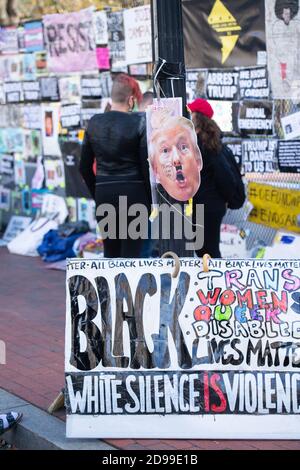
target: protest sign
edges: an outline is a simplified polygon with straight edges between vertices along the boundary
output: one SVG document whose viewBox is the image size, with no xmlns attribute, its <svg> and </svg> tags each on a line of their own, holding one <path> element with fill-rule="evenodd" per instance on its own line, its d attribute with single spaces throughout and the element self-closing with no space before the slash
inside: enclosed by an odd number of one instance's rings
<svg viewBox="0 0 300 470">
<path fill-rule="evenodd" d="M 245 173 L 249 172 L 270 173 L 274 172 L 277 166 L 276 163 L 276 153 L 277 141 L 272 139 L 251 139 L 242 141 L 242 150 L 243 172 Z"/>
<path fill-rule="evenodd" d="M 237 259 L 246 259 L 248 254 L 246 246 L 246 235 L 245 231 L 240 229 L 234 225 L 226 224 L 222 224 L 220 234 L 220 250 L 222 258 Z"/>
<path fill-rule="evenodd" d="M 18 28 L 14 26 L 0 26 L 0 53 L 5 54 L 14 54 L 19 52 L 18 39 Z"/>
<path fill-rule="evenodd" d="M 42 123 L 42 109 L 40 105 L 25 105 L 23 108 L 23 113 L 24 127 L 28 129 L 41 129 Z"/>
<path fill-rule="evenodd" d="M 215 100 L 237 100 L 239 90 L 238 86 L 239 82 L 239 72 L 235 70 L 208 70 L 206 81 L 206 95 L 208 99 Z"/>
<path fill-rule="evenodd" d="M 277 156 L 279 168 L 281 172 L 296 173 L 300 173 L 300 140 L 295 140 L 291 141 L 278 141 Z"/>
<path fill-rule="evenodd" d="M 210 260 L 208 273 L 203 270 L 202 260 L 186 258 L 181 260 L 180 272 L 177 278 L 172 278 L 173 260 L 143 259 L 95 260 L 70 259 L 67 265 L 67 294 L 65 354 L 67 437 L 118 438 L 236 438 L 277 439 L 299 438 L 299 397 L 300 379 L 299 372 L 300 305 L 298 292 L 300 284 L 300 260 L 265 261 L 261 260 Z"/>
<path fill-rule="evenodd" d="M 7 188 L 0 186 L 0 209 L 5 211 L 9 211 L 10 210 L 11 200 L 11 190 Z"/>
<path fill-rule="evenodd" d="M 97 45 L 104 45 L 108 43 L 108 32 L 107 19 L 107 15 L 105 11 L 98 11 L 93 13 L 93 22 L 95 37 L 95 41 Z"/>
<path fill-rule="evenodd" d="M 62 103 L 75 103 L 80 102 L 80 79 L 79 75 L 71 75 L 73 76 L 63 77 L 59 78 L 59 92 L 60 98 Z"/>
<path fill-rule="evenodd" d="M 249 135 L 273 135 L 273 103 L 270 101 L 244 101 L 240 103 L 239 111 L 238 124 L 239 131 L 244 138 Z"/>
<path fill-rule="evenodd" d="M 268 99 L 270 94 L 269 84 L 268 77 L 268 72 L 266 67 L 256 67 L 252 68 L 244 68 L 239 71 L 239 83 L 240 99 Z"/>
<path fill-rule="evenodd" d="M 23 55 L 23 79 L 27 81 L 34 80 L 35 80 L 36 76 L 36 63 L 35 54 L 33 53 L 28 53 Z"/>
<path fill-rule="evenodd" d="M 25 103 L 26 102 L 31 102 L 40 101 L 41 98 L 40 85 L 39 81 L 24 81 L 22 84 L 23 94 Z"/>
<path fill-rule="evenodd" d="M 58 79 L 59 78 L 50 76 L 48 77 L 43 77 L 39 78 L 40 85 L 41 91 L 41 96 L 42 100 L 47 101 L 59 101 L 60 97 L 59 96 Z"/>
<path fill-rule="evenodd" d="M 14 156 L 10 154 L 0 154 L 0 181 L 1 185 L 9 188 L 13 189 L 14 185 Z"/>
<path fill-rule="evenodd" d="M 106 47 L 97 47 L 96 51 L 97 59 L 98 66 L 99 70 L 109 70 L 110 68 L 110 64 L 109 49 Z"/>
<path fill-rule="evenodd" d="M 101 98 L 102 93 L 101 80 L 99 76 L 98 75 L 94 75 L 92 76 L 82 76 L 81 79 L 81 95 L 83 99 L 88 99 Z"/>
<path fill-rule="evenodd" d="M 61 156 L 58 140 L 59 126 L 59 104 L 42 104 L 42 133 L 43 151 L 45 155 L 56 156 Z"/>
<path fill-rule="evenodd" d="M 24 99 L 23 91 L 21 82 L 5 82 L 3 86 L 5 95 L 5 99 L 7 104 L 14 103 L 19 103 L 23 101 Z"/>
<path fill-rule="evenodd" d="M 224 138 L 223 142 L 229 147 L 232 152 L 239 167 L 241 170 L 242 162 L 242 140 L 240 139 L 236 139 Z"/>
<path fill-rule="evenodd" d="M 298 222 L 298 218 L 300 213 L 300 191 L 293 189 L 288 189 L 274 186 L 251 182 L 248 183 L 248 199 L 254 207 L 248 218 L 249 221 L 275 228 L 288 230 L 296 232 L 300 232 L 300 227 Z"/>
<path fill-rule="evenodd" d="M 80 128 L 81 118 L 81 108 L 80 104 L 71 104 L 67 105 L 62 105 L 60 111 L 60 115 L 61 127 L 64 129 Z"/>
<path fill-rule="evenodd" d="M 300 137 L 300 113 L 298 110 L 298 112 L 287 115 L 288 116 L 281 117 L 281 123 L 284 135 L 285 140 L 291 140 Z"/>
<path fill-rule="evenodd" d="M 112 62 L 112 71 L 123 71 L 124 67 L 127 67 L 126 61 L 125 44 L 124 30 L 123 11 L 117 11 L 115 12 L 111 12 L 107 14 L 108 28 L 108 45 Z"/>
<path fill-rule="evenodd" d="M 138 7 L 124 10 L 124 20 L 125 44 L 126 60 L 127 64 L 135 64 L 148 62 L 152 62 L 152 47 L 151 24 L 151 16 L 150 5 L 146 5 Z"/>
<path fill-rule="evenodd" d="M 88 123 L 92 116 L 96 114 L 101 113 L 104 111 L 101 106 L 103 99 L 101 100 L 86 100 L 82 101 L 81 112 L 81 126 L 84 130 L 87 127 Z"/>
<path fill-rule="evenodd" d="M 32 218 L 23 216 L 19 216 L 13 215 L 10 219 L 6 229 L 3 236 L 3 240 L 7 243 L 9 242 L 25 229 L 30 223 Z"/>
<path fill-rule="evenodd" d="M 236 126 L 235 124 L 233 108 L 235 103 L 230 101 L 226 101 L 210 100 L 209 102 L 213 109 L 214 113 L 213 118 L 220 128 L 222 132 L 232 134 L 230 133 L 234 133 Z"/>
<path fill-rule="evenodd" d="M 102 97 L 106 98 L 110 98 L 111 97 L 112 81 L 111 73 L 109 72 L 102 72 L 100 75 L 100 81 L 101 91 Z"/>
<path fill-rule="evenodd" d="M 93 24 L 93 8 L 86 9 L 71 13 L 45 15 L 43 19 L 46 47 L 48 55 L 48 70 L 51 72 L 69 72 L 97 70 L 97 66 Z"/>
</svg>

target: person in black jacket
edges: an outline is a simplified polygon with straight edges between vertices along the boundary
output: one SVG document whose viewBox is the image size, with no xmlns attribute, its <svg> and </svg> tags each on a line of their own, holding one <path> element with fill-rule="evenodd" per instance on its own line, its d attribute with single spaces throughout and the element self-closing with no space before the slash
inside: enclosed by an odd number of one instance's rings
<svg viewBox="0 0 300 470">
<path fill-rule="evenodd" d="M 104 246 L 104 256 L 109 258 L 122 257 L 128 258 L 140 256 L 143 240 L 139 238 L 135 239 L 126 234 L 128 226 L 135 218 L 127 216 L 127 208 L 137 203 L 143 204 L 148 216 L 151 205 L 151 195 L 147 149 L 146 126 L 145 113 L 130 113 L 142 96 L 138 83 L 131 77 L 125 74 L 119 74 L 114 80 L 112 90 L 112 106 L 109 112 L 93 116 L 89 122 L 83 144 L 80 165 L 80 171 L 96 203 L 97 223 L 103 223 L 107 218 L 109 227 L 105 227 Z M 115 211 L 114 221 L 101 211 L 104 204 L 111 204 Z M 120 201 L 119 196 L 127 196 L 127 207 Z M 96 177 L 93 172 L 93 166 L 94 158 L 96 158 Z M 126 227 L 118 221 L 125 220 Z M 147 226 L 147 216 L 144 225 Z"/>
<path fill-rule="evenodd" d="M 194 124 L 197 135 L 198 143 L 203 159 L 203 168 L 201 172 L 201 184 L 199 189 L 193 199 L 193 214 L 195 214 L 195 204 L 204 204 L 204 244 L 202 249 L 196 251 L 197 256 L 201 257 L 207 252 L 211 257 L 220 258 L 221 256 L 219 247 L 220 241 L 220 230 L 222 220 L 226 212 L 227 202 L 231 197 L 235 187 L 235 179 L 230 167 L 222 150 L 221 131 L 215 122 L 212 118 L 214 113 L 212 108 L 206 100 L 199 98 L 188 105 L 188 109 L 192 114 L 192 120 Z"/>
</svg>

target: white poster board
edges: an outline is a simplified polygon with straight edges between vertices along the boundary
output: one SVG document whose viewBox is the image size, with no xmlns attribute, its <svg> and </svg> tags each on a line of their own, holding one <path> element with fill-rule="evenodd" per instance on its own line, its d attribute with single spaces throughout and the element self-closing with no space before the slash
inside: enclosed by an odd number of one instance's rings
<svg viewBox="0 0 300 470">
<path fill-rule="evenodd" d="M 116 259 L 96 260 L 69 259 L 67 267 L 67 287 L 65 352 L 67 437 L 112 438 L 146 438 L 283 439 L 300 439 L 300 341 L 300 260 L 209 260 L 209 272 L 203 272 L 202 260 L 183 257 L 178 277 L 172 279 L 173 260 L 151 259 Z"/>
<path fill-rule="evenodd" d="M 125 41 L 126 61 L 127 65 L 134 64 L 152 62 L 152 46 L 151 23 L 151 16 L 150 5 L 147 5 L 124 10 L 124 21 Z"/>
</svg>

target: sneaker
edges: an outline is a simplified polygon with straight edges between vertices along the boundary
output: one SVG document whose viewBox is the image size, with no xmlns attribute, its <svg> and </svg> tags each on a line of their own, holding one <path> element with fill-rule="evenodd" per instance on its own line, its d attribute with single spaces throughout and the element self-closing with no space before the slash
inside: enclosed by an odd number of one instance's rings
<svg viewBox="0 0 300 470">
<path fill-rule="evenodd" d="M 10 412 L 5 414 L 0 414 L 0 435 L 9 430 L 17 424 L 21 419 L 23 415 L 22 413 L 14 412 Z"/>
</svg>

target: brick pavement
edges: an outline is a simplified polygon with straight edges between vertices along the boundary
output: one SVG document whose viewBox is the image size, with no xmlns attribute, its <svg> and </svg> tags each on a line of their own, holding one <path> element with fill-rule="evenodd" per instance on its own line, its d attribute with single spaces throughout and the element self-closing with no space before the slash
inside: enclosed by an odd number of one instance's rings
<svg viewBox="0 0 300 470">
<path fill-rule="evenodd" d="M 9 254 L 5 248 L 0 248 L 0 339 L 6 342 L 6 366 L 0 365 L 0 387 L 45 410 L 53 400 L 63 386 L 64 378 L 64 336 L 65 314 L 65 272 L 45 269 L 43 262 L 38 258 L 23 257 Z M 160 450 L 200 450 L 222 450 L 226 449 L 243 450 L 300 450 L 300 441 L 212 440 L 168 440 L 146 439 L 116 439 L 105 441 L 117 448 L 129 450 L 137 449 Z M 64 420 L 64 412 L 59 412 L 58 416 Z"/>
</svg>

